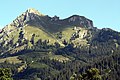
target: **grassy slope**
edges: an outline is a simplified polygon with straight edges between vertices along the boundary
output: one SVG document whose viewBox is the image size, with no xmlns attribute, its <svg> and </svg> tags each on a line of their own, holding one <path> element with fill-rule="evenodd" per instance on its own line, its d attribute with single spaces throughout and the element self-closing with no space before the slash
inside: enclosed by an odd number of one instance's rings
<svg viewBox="0 0 120 80">
<path fill-rule="evenodd" d="M 76 30 L 74 30 L 74 27 L 76 26 L 71 26 L 67 27 L 62 27 L 65 29 L 58 30 L 60 31 L 54 34 L 57 38 L 57 34 L 59 34 L 59 32 L 62 32 L 62 37 L 63 35 L 62 40 L 65 40 L 63 39 L 67 40 L 69 42 L 72 36 L 72 34 L 76 32 Z M 76 40 L 71 41 L 76 45 L 87 45 L 87 40 L 85 39 L 83 39 L 83 35 L 88 32 L 87 29 L 83 28 L 80 28 L 80 34 L 79 32 L 80 37 L 75 39 Z"/>
<path fill-rule="evenodd" d="M 0 63 L 2 63 L 6 61 L 10 63 L 14 63 L 14 64 L 23 62 L 17 58 L 19 57 L 17 56 L 13 56 L 15 57 L 9 57 L 1 59 L 0 58 Z"/>
<path fill-rule="evenodd" d="M 69 41 L 72 35 L 75 31 L 74 32 L 73 28 L 67 28 L 62 31 L 64 37 L 62 38 L 64 39 L 68 41 Z"/>
<path fill-rule="evenodd" d="M 49 66 L 43 63 L 34 62 L 29 65 L 31 68 L 48 68 Z"/>
<path fill-rule="evenodd" d="M 33 34 L 35 34 L 35 39 L 34 37 L 35 41 L 35 43 L 36 41 L 37 43 L 38 39 L 46 40 L 50 40 L 50 43 L 54 43 L 56 40 L 50 36 L 48 36 L 50 35 L 46 33 L 42 30 L 36 27 L 28 26 L 27 25 L 24 29 L 25 33 L 24 35 L 26 39 L 27 38 L 29 41 L 31 39 Z"/>
<path fill-rule="evenodd" d="M 57 55 L 53 54 L 50 52 L 48 54 L 48 58 L 51 60 L 55 60 L 59 62 L 66 62 L 71 60 L 67 57 L 61 55 Z"/>
</svg>

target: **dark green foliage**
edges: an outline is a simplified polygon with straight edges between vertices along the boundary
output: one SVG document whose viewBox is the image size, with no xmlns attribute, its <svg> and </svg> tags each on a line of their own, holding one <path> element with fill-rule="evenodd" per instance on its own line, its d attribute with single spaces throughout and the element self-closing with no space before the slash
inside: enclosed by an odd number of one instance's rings
<svg viewBox="0 0 120 80">
<path fill-rule="evenodd" d="M 66 45 L 66 47 L 62 48 L 60 46 L 48 45 L 46 41 L 39 40 L 33 47 L 34 48 L 27 48 L 24 50 L 20 52 L 18 52 L 19 56 L 19 59 L 23 60 L 23 62 L 27 64 L 27 69 L 26 69 L 22 72 L 19 73 L 16 71 L 18 67 L 20 64 L 17 66 L 8 63 L 7 65 L 5 62 L 4 66 L 1 64 L 0 63 L 1 67 L 9 67 L 11 68 L 14 75 L 14 79 L 30 79 L 39 78 L 43 80 L 47 79 L 54 80 L 69 80 L 73 73 L 77 74 L 81 73 L 83 74 L 76 76 L 83 79 L 83 75 L 86 79 L 86 80 L 90 77 L 96 78 L 100 77 L 100 76 L 96 76 L 94 75 L 99 75 L 99 72 L 100 70 L 100 74 L 102 78 L 104 80 L 108 79 L 110 80 L 114 80 L 119 79 L 120 65 L 120 46 L 116 47 L 113 46 L 115 45 L 111 42 L 102 42 L 100 43 L 96 41 L 90 44 L 90 47 L 85 47 L 75 48 L 73 43 Z M 55 55 L 55 54 L 60 55 L 62 55 L 71 59 L 71 61 L 62 63 L 58 61 L 49 59 L 48 55 L 50 54 L 48 53 Z M 96 70 L 92 69 L 90 70 L 89 69 L 93 67 L 97 68 Z M 85 72 L 85 70 L 87 70 L 89 71 Z M 14 67 L 14 68 L 12 67 L 13 65 Z M 97 69 L 99 69 L 99 71 L 98 71 Z M 114 51 L 111 51 L 112 50 Z M 92 73 L 91 71 L 92 70 Z"/>
<path fill-rule="evenodd" d="M 20 31 L 19 35 L 19 39 L 23 39 L 24 33 L 23 35 L 23 31 Z"/>
<path fill-rule="evenodd" d="M 100 74 L 100 71 L 99 70 L 95 68 L 92 68 L 88 70 L 87 69 L 86 74 L 85 72 L 82 76 L 84 80 L 101 80 L 102 78 Z"/>
<path fill-rule="evenodd" d="M 62 43 L 65 45 L 69 44 L 68 43 L 64 38 L 64 41 Z"/>
<path fill-rule="evenodd" d="M 101 42 L 109 42 L 107 41 L 116 39 L 119 44 L 120 37 L 119 33 L 120 35 L 120 33 L 112 30 L 110 29 L 105 29 L 107 28 L 100 30 L 99 34 L 93 39 L 93 40 Z"/>
<path fill-rule="evenodd" d="M 88 69 L 85 73 L 81 74 L 76 74 L 74 73 L 70 78 L 70 80 L 102 80 L 102 78 L 100 74 L 100 71 L 96 68 L 90 68 L 92 69 Z"/>
<path fill-rule="evenodd" d="M 30 39 L 31 44 L 35 45 L 34 44 L 34 40 L 35 34 L 33 34 L 31 40 Z"/>
<path fill-rule="evenodd" d="M 104 29 L 99 31 L 95 34 L 98 36 L 93 36 L 91 40 L 89 40 L 89 46 L 75 46 L 75 44 L 71 42 L 68 43 L 65 39 L 62 43 L 66 46 L 62 48 L 58 42 L 56 42 L 52 45 L 49 44 L 49 40 L 45 40 L 39 39 L 35 44 L 34 39 L 34 33 L 30 43 L 34 44 L 32 45 L 34 46 L 30 47 L 28 45 L 29 40 L 24 40 L 22 44 L 21 42 L 21 45 L 27 44 L 27 46 L 22 50 L 15 53 L 16 54 L 6 55 L 10 53 L 9 52 L 5 55 L 2 55 L 6 57 L 9 56 L 19 56 L 19 59 L 23 61 L 23 63 L 18 64 L 2 63 L 0 65 L 1 68 L 10 68 L 13 74 L 13 76 L 15 80 L 22 79 L 29 79 L 27 80 L 33 79 L 33 80 L 38 78 L 42 80 L 69 80 L 71 76 L 75 77 L 75 80 L 101 80 L 99 79 L 106 80 L 119 80 L 120 72 L 120 50 L 119 37 L 120 37 L 118 32 L 115 32 L 111 30 L 104 30 Z M 61 55 L 70 59 L 70 61 L 64 62 L 66 61 L 61 62 L 57 60 L 51 59 L 50 58 L 51 55 Z M 28 66 L 23 71 L 18 73 L 17 70 L 21 65 L 22 65 L 25 64 Z M 2 50 L 8 50 L 11 45 L 13 46 L 13 41 L 11 41 L 12 43 L 6 47 L 0 46 L 2 53 Z M 0 44 L 2 45 L 6 42 L 4 42 Z M 60 35 L 62 34 L 61 32 Z"/>
<path fill-rule="evenodd" d="M 8 68 L 0 68 L 0 80 L 14 80 L 10 77 L 12 76 L 11 70 Z"/>
<path fill-rule="evenodd" d="M 59 32 L 57 35 L 58 40 L 59 39 L 62 39 L 62 35 L 63 37 L 62 32 Z"/>
</svg>

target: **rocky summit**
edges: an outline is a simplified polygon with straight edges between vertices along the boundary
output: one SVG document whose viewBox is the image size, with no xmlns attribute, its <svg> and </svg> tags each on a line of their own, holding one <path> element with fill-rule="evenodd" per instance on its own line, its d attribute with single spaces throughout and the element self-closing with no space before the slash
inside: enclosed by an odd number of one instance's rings
<svg viewBox="0 0 120 80">
<path fill-rule="evenodd" d="M 94 79 L 95 80 L 99 80 L 100 78 L 104 80 L 119 80 L 120 68 L 120 32 L 118 32 L 108 28 L 99 29 L 95 27 L 94 28 L 93 21 L 83 16 L 75 15 L 73 15 L 67 18 L 63 19 L 62 19 L 55 15 L 56 16 L 50 17 L 49 15 L 45 15 L 39 12 L 39 11 L 32 8 L 30 8 L 27 10 L 10 23 L 0 30 L 0 67 L 3 68 L 10 68 L 12 72 L 13 79 L 16 80 L 68 80 L 72 80 L 77 79 L 78 76 L 81 80 L 89 80 L 88 77 L 87 73 L 85 73 L 86 70 L 91 73 L 93 70 L 96 74 L 90 74 L 96 78 L 97 75 L 97 79 Z M 81 73 L 81 75 L 80 76 L 77 74 Z M 93 80 L 93 77 L 90 79 L 91 80 Z M 102 74 L 100 75 L 98 77 L 98 74 Z M 86 76 L 85 78 L 83 77 Z"/>
</svg>

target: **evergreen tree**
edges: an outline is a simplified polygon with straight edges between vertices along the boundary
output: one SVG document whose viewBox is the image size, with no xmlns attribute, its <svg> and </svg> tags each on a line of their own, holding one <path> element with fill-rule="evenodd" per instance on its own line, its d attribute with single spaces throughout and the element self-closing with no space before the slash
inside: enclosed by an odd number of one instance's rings
<svg viewBox="0 0 120 80">
<path fill-rule="evenodd" d="M 11 70 L 8 68 L 0 68 L 0 80 L 14 80 L 10 77 L 12 76 Z"/>
</svg>

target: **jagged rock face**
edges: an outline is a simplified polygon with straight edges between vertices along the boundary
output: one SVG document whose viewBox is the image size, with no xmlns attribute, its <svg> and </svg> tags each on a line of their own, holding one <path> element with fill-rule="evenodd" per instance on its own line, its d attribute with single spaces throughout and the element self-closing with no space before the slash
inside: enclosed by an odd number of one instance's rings
<svg viewBox="0 0 120 80">
<path fill-rule="evenodd" d="M 90 29 L 94 27 L 93 24 L 92 20 L 88 19 L 83 16 L 75 15 L 74 15 L 70 17 L 65 19 L 59 19 L 59 17 L 57 16 L 55 16 L 51 18 L 51 22 L 54 23 L 64 25 L 76 26 L 89 28 Z"/>
<path fill-rule="evenodd" d="M 70 24 L 83 27 L 92 28 L 93 28 L 93 22 L 90 20 L 82 16 L 74 15 L 65 20 L 69 21 L 67 22 Z"/>
<path fill-rule="evenodd" d="M 44 15 L 39 13 L 37 10 L 31 8 L 29 9 L 21 15 L 15 19 L 12 23 L 4 27 L 14 26 L 15 27 L 24 27 L 24 24 L 25 26 L 27 22 L 31 20 L 35 20 L 37 18 L 35 17 L 44 16 Z"/>
<path fill-rule="evenodd" d="M 26 22 L 27 22 L 31 20 L 35 20 L 35 19 L 40 17 L 41 16 L 45 16 L 37 11 L 38 10 L 32 9 L 28 9 L 25 13 L 25 18 L 26 16 L 25 21 Z"/>
<path fill-rule="evenodd" d="M 47 28 L 48 27 L 50 23 L 50 26 L 55 26 L 52 24 L 58 24 L 64 26 L 66 25 L 67 27 L 67 25 L 74 26 L 84 27 L 89 28 L 93 28 L 93 22 L 90 20 L 82 16 L 76 15 L 74 15 L 68 18 L 64 19 L 58 19 L 60 18 L 56 16 L 52 17 L 47 16 L 40 13 L 36 10 L 31 8 L 29 9 L 21 15 L 15 19 L 12 23 L 6 26 L 5 25 L 4 31 L 10 32 L 12 28 L 13 29 L 16 28 L 23 27 L 27 24 L 31 25 L 34 24 L 38 26 L 46 27 L 46 25 L 48 25 Z"/>
<path fill-rule="evenodd" d="M 92 33 L 91 35 L 92 32 L 88 29 L 79 27 L 74 27 L 73 31 L 74 30 L 75 31 L 72 35 L 70 40 L 71 40 L 76 47 L 80 45 L 81 46 L 89 46 L 88 42 L 89 42 L 92 37 Z"/>
<path fill-rule="evenodd" d="M 28 13 L 33 13 L 38 15 L 42 15 L 44 14 L 40 14 L 39 11 L 32 8 L 30 8 L 25 12 Z"/>
<path fill-rule="evenodd" d="M 57 18 L 56 14 L 51 20 L 52 21 L 59 21 L 60 20 L 58 16 Z"/>
<path fill-rule="evenodd" d="M 23 27 L 26 23 L 27 22 L 31 20 L 35 20 L 37 18 L 35 17 L 44 16 L 37 11 L 38 10 L 32 9 L 28 9 L 27 11 L 13 21 L 13 25 L 17 27 Z"/>
<path fill-rule="evenodd" d="M 29 9 L 21 15 L 19 16 L 14 20 L 13 21 L 12 23 L 5 26 L 2 30 L 2 32 L 8 34 L 13 31 L 13 30 L 18 29 L 25 26 L 25 25 L 29 23 L 26 22 L 32 21 L 36 21 L 38 17 L 39 18 L 41 16 L 45 16 L 37 11 L 37 10 L 31 8 Z"/>
</svg>

